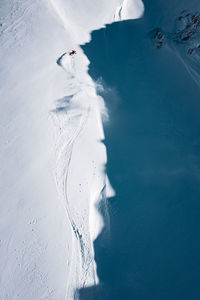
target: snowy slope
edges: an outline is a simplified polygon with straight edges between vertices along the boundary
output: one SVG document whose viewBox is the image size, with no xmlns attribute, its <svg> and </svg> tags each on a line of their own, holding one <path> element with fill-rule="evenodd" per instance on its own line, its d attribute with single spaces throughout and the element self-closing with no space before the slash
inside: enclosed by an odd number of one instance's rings
<svg viewBox="0 0 200 300">
<path fill-rule="evenodd" d="M 106 23 L 125 18 L 137 17 L 134 8 L 136 6 L 138 15 L 141 15 L 143 7 L 139 1 L 103 0 L 99 1 L 43 0 L 1 0 L 0 5 L 0 37 L 1 41 L 0 56 L 1 65 L 0 72 L 0 86 L 1 104 L 0 117 L 1 139 L 0 160 L 1 164 L 0 181 L 1 198 L 0 239 L 0 299 L 72 299 L 75 288 L 95 283 L 99 280 L 96 275 L 92 243 L 102 226 L 102 222 L 95 209 L 95 203 L 100 200 L 102 191 L 107 181 L 103 169 L 106 159 L 105 146 L 99 141 L 104 138 L 101 121 L 102 100 L 96 94 L 94 83 L 87 73 L 89 61 L 78 45 L 89 40 L 91 31 L 101 27 Z M 116 19 L 116 11 L 122 6 L 131 8 L 132 14 L 125 13 Z M 67 53 L 73 48 L 78 48 L 78 56 L 70 57 Z"/>
</svg>

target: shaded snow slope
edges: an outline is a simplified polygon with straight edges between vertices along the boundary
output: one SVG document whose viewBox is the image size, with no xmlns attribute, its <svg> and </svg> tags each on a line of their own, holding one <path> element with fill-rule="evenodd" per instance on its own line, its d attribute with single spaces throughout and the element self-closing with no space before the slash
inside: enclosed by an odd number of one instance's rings
<svg viewBox="0 0 200 300">
<path fill-rule="evenodd" d="M 80 48 L 76 57 L 68 56 L 69 51 L 88 40 L 90 31 L 113 21 L 116 9 L 122 4 L 122 0 L 103 1 L 68 1 L 61 0 L 41 1 L 2 0 L 0 4 L 0 37 L 1 41 L 0 58 L 1 63 L 0 74 L 0 88 L 1 104 L 0 117 L 1 139 L 0 160 L 1 164 L 0 181 L 1 198 L 0 239 L 0 299 L 8 300 L 17 299 L 72 299 L 74 288 L 97 283 L 92 242 L 103 225 L 94 205 L 100 200 L 102 190 L 105 189 L 107 180 L 103 168 L 106 161 L 105 146 L 100 142 L 103 138 L 101 119 L 102 100 L 96 95 L 95 86 L 87 72 L 89 62 Z"/>
</svg>

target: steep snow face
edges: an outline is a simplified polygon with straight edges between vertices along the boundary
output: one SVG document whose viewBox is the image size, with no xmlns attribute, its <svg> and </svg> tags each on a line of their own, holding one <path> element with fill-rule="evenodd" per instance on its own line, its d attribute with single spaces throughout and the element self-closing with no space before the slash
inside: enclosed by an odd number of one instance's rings
<svg viewBox="0 0 200 300">
<path fill-rule="evenodd" d="M 88 41 L 91 31 L 113 21 L 118 6 L 129 7 L 139 1 L 103 0 L 99 1 L 89 0 L 82 1 L 60 0 L 43 1 L 37 0 L 3 0 L 0 4 L 0 40 L 1 45 L 0 56 L 1 66 L 0 70 L 1 98 L 0 120 L 1 138 L 0 160 L 1 164 L 0 181 L 1 198 L 0 203 L 1 212 L 0 241 L 0 299 L 73 299 L 75 288 L 97 283 L 92 242 L 103 225 L 95 207 L 109 184 L 103 169 L 106 161 L 105 146 L 100 142 L 103 138 L 101 115 L 103 109 L 103 101 L 96 94 L 94 83 L 87 73 L 88 60 L 78 45 Z M 78 48 L 78 55 L 74 57 L 69 56 L 69 51 L 73 48 Z M 121 19 L 131 17 L 124 12 Z"/>
<path fill-rule="evenodd" d="M 141 17 L 144 11 L 144 6 L 142 1 L 140 0 L 124 0 L 121 5 L 117 8 L 115 15 L 115 21 L 127 20 L 132 19 L 136 19 Z"/>
<path fill-rule="evenodd" d="M 89 40 L 91 31 L 97 29 L 101 27 L 105 24 L 112 23 L 115 19 L 115 21 L 132 19 L 137 18 L 141 16 L 144 10 L 143 4 L 141 0 L 114 0 L 106 1 L 108 0 L 95 1 L 87 0 L 83 1 L 59 0 L 50 0 L 51 3 L 60 17 L 64 24 L 67 31 L 72 30 L 73 32 L 73 38 L 78 44 L 85 43 Z M 116 12 L 120 9 L 121 12 L 118 20 L 115 16 Z"/>
</svg>

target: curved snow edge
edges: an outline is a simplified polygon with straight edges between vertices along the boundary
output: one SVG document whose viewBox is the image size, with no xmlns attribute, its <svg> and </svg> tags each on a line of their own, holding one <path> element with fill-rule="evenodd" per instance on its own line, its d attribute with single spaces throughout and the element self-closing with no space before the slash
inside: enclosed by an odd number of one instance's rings
<svg viewBox="0 0 200 300">
<path fill-rule="evenodd" d="M 82 91 L 89 95 L 84 100 L 84 109 L 89 109 L 93 117 L 89 117 L 87 122 L 94 122 L 94 127 L 96 131 L 96 140 L 93 139 L 93 143 L 98 143 L 99 137 L 103 137 L 103 128 L 101 116 L 101 109 L 98 102 L 98 98 L 95 88 L 95 84 L 90 77 L 88 73 L 88 68 L 89 62 L 79 45 L 84 44 L 90 40 L 92 31 L 102 28 L 106 24 L 110 24 L 116 21 L 135 19 L 141 17 L 144 11 L 144 6 L 141 0 L 110 0 L 108 5 L 107 0 L 102 0 L 100 4 L 101 11 L 98 9 L 98 5 L 93 6 L 91 0 L 87 0 L 79 3 L 80 7 L 81 15 L 76 12 L 77 7 L 69 0 L 67 4 L 62 0 L 50 0 L 55 13 L 59 18 L 60 23 L 65 29 L 67 33 L 71 38 L 70 47 L 78 48 L 78 55 L 72 63 L 65 61 L 62 66 L 67 75 L 66 86 L 71 86 L 73 81 L 73 85 L 81 91 L 71 96 L 78 98 Z M 68 204 L 70 213 L 69 217 L 74 225 L 72 231 L 78 234 L 78 240 L 74 239 L 74 250 L 81 253 L 72 254 L 76 256 L 76 266 L 73 266 L 74 271 L 71 270 L 71 284 L 68 283 L 68 289 L 73 289 L 80 288 L 84 286 L 88 286 L 99 283 L 96 271 L 96 266 L 94 258 L 94 252 L 93 243 L 103 228 L 103 221 L 97 209 L 98 204 L 102 198 L 101 191 L 105 190 L 105 198 L 109 197 L 109 192 L 113 193 L 112 189 L 108 183 L 109 182 L 103 168 L 106 163 L 106 153 L 102 148 L 100 156 L 95 162 L 97 166 L 97 170 L 99 175 L 99 179 L 95 178 L 93 185 L 88 192 L 90 194 L 88 206 L 88 212 L 85 214 L 85 203 L 79 208 L 79 212 L 74 213 L 70 200 Z M 65 179 L 73 184 L 78 179 L 72 175 L 77 172 L 78 165 L 70 163 L 71 174 Z M 90 242 L 87 237 L 87 225 L 83 223 L 85 216 L 81 222 L 80 216 L 82 213 L 89 218 L 89 232 Z M 68 160 L 78 155 L 76 149 L 73 149 L 73 154 Z M 73 199 L 75 192 L 69 193 L 69 198 Z M 71 297 L 72 293 L 67 290 L 67 297 Z M 87 127 L 84 130 L 90 135 L 91 133 Z M 78 144 L 82 136 L 76 138 Z M 72 184 L 66 183 L 70 188 Z M 80 154 L 83 155 L 82 160 L 84 160 L 84 154 Z M 66 91 L 63 96 L 66 96 Z M 82 265 L 82 271 L 80 264 Z"/>
</svg>

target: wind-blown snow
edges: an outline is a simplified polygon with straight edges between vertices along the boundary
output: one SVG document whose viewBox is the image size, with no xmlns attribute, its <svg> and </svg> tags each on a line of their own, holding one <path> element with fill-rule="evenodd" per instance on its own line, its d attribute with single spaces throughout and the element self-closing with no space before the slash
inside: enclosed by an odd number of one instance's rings
<svg viewBox="0 0 200 300">
<path fill-rule="evenodd" d="M 0 73 L 1 91 L 1 105 L 0 116 L 1 140 L 0 159 L 1 163 L 0 184 L 1 195 L 0 258 L 0 299 L 68 299 L 73 299 L 74 289 L 98 282 L 95 266 L 93 248 L 93 241 L 103 226 L 101 218 L 97 212 L 95 206 L 101 198 L 102 191 L 109 185 L 103 168 L 106 161 L 106 151 L 102 143 L 103 135 L 101 116 L 101 99 L 97 96 L 94 83 L 87 73 L 89 61 L 78 46 L 90 40 L 90 32 L 116 20 L 117 7 L 122 7 L 120 20 L 141 16 L 143 9 L 142 2 L 114 0 L 107 1 L 83 0 L 76 1 L 66 0 L 36 1 L 26 0 L 3 0 L 0 4 L 0 30 L 1 48 L 0 52 L 1 64 Z M 77 48 L 78 54 L 75 58 L 68 55 L 72 48 Z"/>
</svg>

